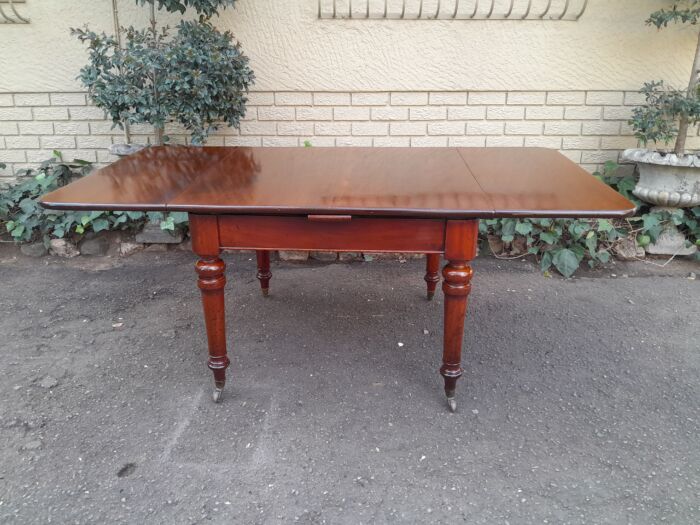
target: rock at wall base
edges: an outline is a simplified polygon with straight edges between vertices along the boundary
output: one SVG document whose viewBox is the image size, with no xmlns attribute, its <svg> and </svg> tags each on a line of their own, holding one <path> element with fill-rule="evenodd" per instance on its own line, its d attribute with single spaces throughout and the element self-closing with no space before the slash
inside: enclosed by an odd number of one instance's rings
<svg viewBox="0 0 700 525">
<path fill-rule="evenodd" d="M 108 238 L 104 236 L 97 236 L 92 238 L 86 239 L 80 244 L 80 252 L 82 255 L 97 256 L 106 256 L 110 248 L 110 243 Z"/>
<path fill-rule="evenodd" d="M 299 262 L 308 260 L 309 256 L 309 251 L 278 251 L 280 260 L 287 261 L 292 261 Z"/>
<path fill-rule="evenodd" d="M 140 243 L 132 242 L 128 241 L 126 242 L 121 242 L 119 246 L 119 255 L 124 257 L 129 256 L 135 253 L 144 249 L 144 245 Z"/>
<path fill-rule="evenodd" d="M 169 244 L 151 244 L 146 247 L 144 251 L 147 252 L 158 253 L 162 253 L 167 252 L 169 248 Z"/>
<path fill-rule="evenodd" d="M 341 262 L 351 262 L 364 260 L 361 253 L 351 252 L 340 252 L 338 257 Z"/>
<path fill-rule="evenodd" d="M 623 260 L 633 260 L 641 258 L 644 258 L 645 254 L 644 248 L 638 245 L 636 239 L 630 238 L 624 238 L 615 247 L 615 253 L 617 257 Z"/>
<path fill-rule="evenodd" d="M 326 262 L 335 262 L 338 258 L 338 252 L 311 252 L 310 257 L 315 260 Z"/>
<path fill-rule="evenodd" d="M 31 257 L 41 257 L 47 254 L 49 252 L 42 241 L 27 244 L 20 245 L 20 250 L 23 255 Z"/>
<path fill-rule="evenodd" d="M 72 258 L 80 255 L 80 252 L 76 246 L 70 242 L 65 239 L 52 239 L 50 242 L 49 252 L 53 255 L 60 257 L 67 258 Z"/>
<path fill-rule="evenodd" d="M 135 236 L 135 240 L 137 243 L 150 244 L 180 244 L 183 240 L 183 233 L 178 231 L 172 232 L 161 229 L 159 224 L 148 222 L 144 227 L 142 231 Z"/>
</svg>

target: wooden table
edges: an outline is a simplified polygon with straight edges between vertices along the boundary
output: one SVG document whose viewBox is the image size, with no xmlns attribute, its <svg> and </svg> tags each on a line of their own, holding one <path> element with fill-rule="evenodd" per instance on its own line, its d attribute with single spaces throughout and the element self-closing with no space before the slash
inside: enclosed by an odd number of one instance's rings
<svg viewBox="0 0 700 525">
<path fill-rule="evenodd" d="M 547 218 L 622 217 L 634 212 L 633 204 L 556 151 L 536 148 L 276 148 L 150 147 L 42 197 L 42 205 L 51 209 L 80 210 L 180 211 L 189 213 L 193 250 L 199 257 L 196 268 L 203 303 L 209 350 L 208 367 L 214 372 L 214 401 L 220 401 L 229 363 L 226 347 L 224 300 L 225 265 L 220 257 L 221 249 L 257 250 L 258 275 L 264 295 L 268 294 L 270 278 L 270 250 L 303 250 L 345 252 L 409 252 L 427 254 L 427 293 L 430 300 L 439 281 L 440 255 L 448 261 L 443 269 L 444 315 L 444 349 L 441 369 L 449 407 L 454 411 L 456 381 L 462 374 L 461 355 L 466 309 L 473 271 L 468 263 L 476 256 L 479 218 L 514 217 Z"/>
</svg>

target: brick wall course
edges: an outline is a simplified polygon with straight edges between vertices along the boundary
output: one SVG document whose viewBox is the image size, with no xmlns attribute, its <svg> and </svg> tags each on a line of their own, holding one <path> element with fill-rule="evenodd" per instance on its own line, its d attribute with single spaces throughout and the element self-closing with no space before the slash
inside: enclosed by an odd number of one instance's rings
<svg viewBox="0 0 700 525">
<path fill-rule="evenodd" d="M 222 128 L 211 136 L 208 144 L 216 146 L 303 146 L 307 140 L 316 147 L 340 146 L 409 147 L 478 147 L 489 146 L 554 148 L 589 170 L 599 169 L 602 162 L 618 159 L 621 150 L 637 145 L 628 122 L 634 105 L 644 101 L 638 93 L 621 91 L 548 91 L 482 92 L 450 91 L 446 92 L 255 92 L 249 94 L 248 112 L 239 129 Z M 9 167 L 0 173 L 0 182 L 7 182 L 21 169 L 37 165 L 51 155 L 54 149 L 60 150 L 66 160 L 78 158 L 104 164 L 116 160 L 108 151 L 109 145 L 124 141 L 123 131 L 112 126 L 102 110 L 91 105 L 85 93 L 6 93 L 0 94 L 0 161 Z M 169 125 L 166 131 L 174 143 L 188 144 L 188 134 L 180 125 Z M 151 141 L 151 128 L 146 125 L 131 126 L 133 141 Z M 700 141 L 693 130 L 689 147 L 700 147 Z"/>
</svg>

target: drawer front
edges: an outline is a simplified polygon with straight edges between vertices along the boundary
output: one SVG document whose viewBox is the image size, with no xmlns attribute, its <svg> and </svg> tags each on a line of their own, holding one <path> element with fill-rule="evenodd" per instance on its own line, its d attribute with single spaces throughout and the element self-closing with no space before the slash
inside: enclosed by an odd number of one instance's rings
<svg viewBox="0 0 700 525">
<path fill-rule="evenodd" d="M 237 249 L 278 250 L 392 252 L 438 253 L 444 252 L 445 230 L 446 221 L 439 219 L 357 218 L 346 216 L 312 216 L 304 217 L 224 215 L 219 217 L 219 241 L 222 248 Z"/>
</svg>

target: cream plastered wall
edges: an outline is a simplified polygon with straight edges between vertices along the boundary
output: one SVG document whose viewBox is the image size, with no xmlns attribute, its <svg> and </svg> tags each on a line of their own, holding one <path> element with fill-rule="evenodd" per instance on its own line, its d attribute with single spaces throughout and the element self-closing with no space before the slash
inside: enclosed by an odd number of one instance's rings
<svg viewBox="0 0 700 525">
<path fill-rule="evenodd" d="M 402 147 L 493 146 L 554 148 L 592 172 L 608 160 L 617 160 L 621 150 L 638 145 L 628 122 L 634 106 L 644 102 L 637 92 L 643 81 L 664 78 L 674 85 L 685 86 L 690 72 L 697 29 L 670 28 L 660 32 L 643 24 L 649 13 L 669 3 L 663 0 L 589 0 L 589 8 L 579 22 L 529 21 L 473 21 L 319 20 L 317 0 L 239 0 L 237 9 L 225 13 L 215 24 L 234 33 L 250 58 L 257 77 L 240 130 L 223 128 L 211 136 L 208 144 L 231 146 L 346 146 Z M 93 106 L 75 77 L 88 58 L 85 48 L 69 35 L 69 28 L 87 23 L 95 30 L 113 31 L 111 0 L 26 0 L 19 10 L 32 21 L 27 25 L 0 25 L 0 164 L 0 186 L 59 151 L 66 160 L 82 159 L 101 165 L 115 160 L 107 148 L 124 140 L 123 133 L 107 120 L 103 111 Z M 145 25 L 149 12 L 131 0 L 118 0 L 122 25 Z M 132 141 L 148 144 L 153 130 L 147 125 L 132 126 Z M 178 126 L 168 125 L 166 131 L 174 143 L 188 143 L 188 133 Z M 700 149 L 700 140 L 694 130 L 688 148 Z M 161 21 L 176 25 L 178 17 L 161 17 Z M 447 11 L 452 0 L 441 0 Z M 464 6 L 475 0 L 461 0 Z"/>
<path fill-rule="evenodd" d="M 457 21 L 319 20 L 317 0 L 239 0 L 237 9 L 226 11 L 216 23 L 220 28 L 232 30 L 251 59 L 257 78 L 256 91 L 426 91 L 477 90 L 481 91 L 584 90 L 635 90 L 647 79 L 664 78 L 677 85 L 685 84 L 690 69 L 696 32 L 674 28 L 660 32 L 643 24 L 649 12 L 669 3 L 662 0 L 590 0 L 586 14 L 577 22 L 529 21 Z M 0 92 L 72 92 L 80 89 L 74 78 L 86 59 L 85 49 L 69 35 L 69 27 L 88 23 L 92 29 L 112 31 L 111 1 L 107 0 L 26 0 L 21 12 L 32 20 L 29 25 L 0 25 Z M 119 0 L 122 24 L 144 25 L 148 10 L 136 6 L 134 0 Z"/>
</svg>

